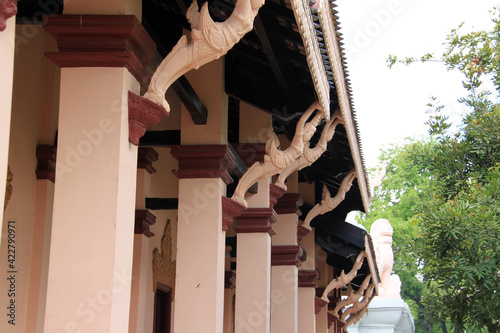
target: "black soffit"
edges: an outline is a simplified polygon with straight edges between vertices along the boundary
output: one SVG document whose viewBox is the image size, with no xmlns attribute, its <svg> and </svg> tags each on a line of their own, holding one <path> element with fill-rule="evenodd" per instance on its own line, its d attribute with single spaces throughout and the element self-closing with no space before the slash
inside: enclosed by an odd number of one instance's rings
<svg viewBox="0 0 500 333">
<path fill-rule="evenodd" d="M 300 116 L 316 99 L 312 78 L 307 64 L 304 47 L 290 5 L 282 1 L 267 0 L 254 21 L 254 30 L 248 33 L 225 55 L 225 90 L 228 95 L 273 115 L 273 125 L 277 133 L 284 133 L 290 140 L 295 132 L 296 123 Z M 143 0 L 143 24 L 157 44 L 159 55 L 164 58 L 181 37 L 183 29 L 190 30 L 190 26 L 184 14 L 191 2 L 187 0 Z M 340 124 L 327 150 L 319 160 L 311 166 L 302 170 L 300 177 L 303 181 L 327 184 L 331 194 L 335 195 L 344 175 L 353 167 L 353 161 L 345 129 Z M 235 2 L 231 0 L 208 0 L 210 13 L 214 21 L 224 21 L 230 16 Z M 344 202 L 337 210 L 343 213 L 353 210 L 364 210 L 361 195 L 355 181 Z M 332 114 L 338 107 L 337 93 L 334 86 L 330 91 L 331 107 Z M 313 141 L 318 139 L 322 126 L 321 124 Z M 203 1 L 198 1 L 200 7 Z"/>
</svg>

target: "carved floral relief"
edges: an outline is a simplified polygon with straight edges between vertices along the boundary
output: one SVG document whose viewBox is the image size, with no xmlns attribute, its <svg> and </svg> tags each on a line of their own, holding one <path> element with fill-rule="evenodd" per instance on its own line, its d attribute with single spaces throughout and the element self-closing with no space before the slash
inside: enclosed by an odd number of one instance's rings
<svg viewBox="0 0 500 333">
<path fill-rule="evenodd" d="M 155 248 L 152 255 L 153 257 L 152 263 L 153 277 L 153 291 L 156 291 L 157 285 L 157 281 L 172 288 L 173 292 L 175 288 L 176 262 L 172 260 L 173 256 L 172 247 L 172 238 L 171 221 L 167 220 L 163 234 L 161 242 L 161 249 Z"/>
</svg>

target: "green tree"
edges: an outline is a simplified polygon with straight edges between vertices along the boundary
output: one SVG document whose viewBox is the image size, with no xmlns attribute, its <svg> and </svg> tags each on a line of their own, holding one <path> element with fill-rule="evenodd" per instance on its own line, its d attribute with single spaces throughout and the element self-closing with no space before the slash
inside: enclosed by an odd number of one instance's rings
<svg viewBox="0 0 500 333">
<path fill-rule="evenodd" d="M 444 323 L 452 322 L 456 330 L 500 332 L 500 200 L 500 106 L 498 100 L 500 89 L 500 13 L 495 9 L 492 30 L 462 34 L 460 29 L 452 30 L 446 41 L 447 50 L 439 59 L 428 53 L 419 59 L 409 58 L 401 60 L 392 56 L 388 59 L 390 67 L 398 62 L 408 64 L 418 61 L 441 61 L 451 70 L 459 70 L 464 76 L 463 85 L 468 95 L 458 100 L 471 110 L 463 119 L 459 130 L 450 131 L 448 120 L 443 114 L 446 108 L 434 100 L 430 102 L 429 138 L 404 144 L 391 159 L 391 163 L 399 167 L 395 175 L 390 174 L 377 193 L 373 209 L 375 217 L 384 215 L 393 217 L 396 226 L 400 223 L 398 219 L 409 221 L 408 227 L 417 229 L 413 244 L 407 239 L 409 257 L 402 258 L 410 261 L 412 256 L 417 255 L 417 269 L 421 268 L 420 281 L 424 282 L 420 300 L 425 306 L 424 316 L 430 313 L 445 333 L 448 328 Z M 491 82 L 497 92 L 493 93 L 484 88 L 486 82 Z M 423 319 L 420 329 L 429 330 Z M 396 254 L 398 250 L 400 240 L 395 240 Z M 401 268 L 399 264 L 393 268 L 398 273 Z M 403 286 L 408 281 L 402 277 Z"/>
</svg>

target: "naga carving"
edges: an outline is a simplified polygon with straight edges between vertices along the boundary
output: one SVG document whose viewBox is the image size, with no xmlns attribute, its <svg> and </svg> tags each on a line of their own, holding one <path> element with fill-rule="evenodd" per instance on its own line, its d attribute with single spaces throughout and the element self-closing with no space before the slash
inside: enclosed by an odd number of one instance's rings
<svg viewBox="0 0 500 333">
<path fill-rule="evenodd" d="M 328 142 L 333 138 L 337 125 L 342 123 L 342 118 L 339 110 L 337 110 L 323 128 L 321 136 L 314 148 L 310 148 L 309 142 L 313 135 L 316 129 L 315 129 L 322 117 L 322 113 L 318 113 L 310 122 L 306 124 L 306 129 L 304 135 L 304 148 L 302 156 L 301 156 L 280 173 L 275 185 L 279 186 L 286 190 L 285 180 L 289 175 L 295 171 L 300 170 L 312 164 L 326 151 Z"/>
<path fill-rule="evenodd" d="M 359 254 L 350 272 L 345 274 L 343 270 L 338 278 L 334 279 L 328 284 L 323 293 L 321 299 L 329 304 L 328 295 L 332 290 L 340 288 L 349 284 L 356 276 L 358 270 L 362 267 L 363 261 L 366 255 L 365 251 L 359 252 Z"/>
<path fill-rule="evenodd" d="M 338 206 L 345 198 L 345 194 L 350 190 L 353 181 L 356 177 L 356 173 L 353 168 L 343 179 L 337 193 L 333 198 L 331 196 L 325 184 L 323 188 L 322 201 L 314 206 L 311 210 L 306 217 L 304 222 L 302 226 L 311 231 L 310 223 L 317 215 L 322 215 L 332 210 Z"/>
<path fill-rule="evenodd" d="M 291 143 L 290 147 L 283 151 L 279 150 L 279 140 L 272 128 L 273 127 L 269 127 L 267 141 L 265 147 L 266 154 L 262 163 L 258 162 L 254 163 L 241 178 L 231 199 L 246 207 L 248 206 L 244 196 L 248 189 L 256 182 L 262 179 L 266 179 L 283 171 L 303 154 L 304 148 L 304 136 L 312 137 L 311 130 L 320 121 L 315 117 L 311 120 L 312 126 L 307 127 L 307 121 L 314 111 L 320 107 L 319 103 L 315 102 L 306 110 L 299 120 L 296 126 L 296 131 Z"/>
<path fill-rule="evenodd" d="M 193 69 L 197 69 L 201 66 L 224 55 L 248 32 L 252 30 L 254 19 L 260 7 L 264 4 L 264 0 L 237 0 L 235 7 L 230 17 L 225 22 L 214 22 L 210 16 L 208 8 L 208 2 L 204 3 L 200 12 L 196 0 L 194 0 L 185 14 L 191 25 L 191 40 L 188 44 L 187 36 L 182 36 L 172 50 L 162 62 L 152 77 L 149 88 L 144 97 L 163 107 L 167 112 L 171 109 L 164 97 L 165 93 L 172 83 L 187 72 Z"/>
</svg>

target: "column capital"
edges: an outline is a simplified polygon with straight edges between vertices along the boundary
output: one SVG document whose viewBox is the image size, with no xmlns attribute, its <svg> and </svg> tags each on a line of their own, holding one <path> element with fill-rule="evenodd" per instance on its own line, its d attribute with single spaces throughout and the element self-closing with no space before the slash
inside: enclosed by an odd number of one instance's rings
<svg viewBox="0 0 500 333">
<path fill-rule="evenodd" d="M 277 215 L 275 211 L 271 208 L 247 208 L 237 219 L 237 225 L 232 228 L 238 233 L 268 233 L 272 236 L 276 234 L 275 230 L 273 229 L 272 224 L 277 221 Z"/>
<path fill-rule="evenodd" d="M 178 160 L 178 169 L 173 171 L 176 176 L 180 179 L 193 178 L 221 178 L 226 185 L 234 182 L 228 171 L 235 162 L 235 158 L 226 145 L 181 145 L 181 146 L 171 146 L 171 155 Z"/>
<path fill-rule="evenodd" d="M 6 21 L 17 14 L 17 0 L 0 0 L 0 32 L 5 30 L 7 25 L 6 26 Z"/>
<path fill-rule="evenodd" d="M 316 270 L 299 270 L 298 273 L 298 287 L 316 287 L 317 285 L 316 281 L 318 276 L 318 271 Z"/>
<path fill-rule="evenodd" d="M 233 223 L 233 219 L 241 215 L 245 208 L 244 206 L 231 199 L 224 196 L 222 196 L 222 215 L 223 213 L 222 229 L 223 231 L 227 231 L 229 227 Z"/>
<path fill-rule="evenodd" d="M 271 266 L 295 266 L 299 267 L 301 264 L 299 258 L 301 255 L 302 249 L 297 245 L 273 245 L 271 249 Z"/>
<path fill-rule="evenodd" d="M 150 174 L 155 173 L 156 169 L 153 167 L 152 163 L 158 160 L 159 155 L 158 153 L 154 148 L 150 147 L 139 147 L 138 150 L 138 159 L 137 168 L 140 169 L 144 169 Z"/>
<path fill-rule="evenodd" d="M 303 203 L 302 199 L 298 193 L 286 193 L 278 199 L 276 204 L 274 207 L 275 211 L 279 214 L 296 214 L 299 216 L 302 214 L 299 208 Z"/>
<path fill-rule="evenodd" d="M 264 162 L 264 155 L 266 154 L 265 149 L 265 143 L 233 143 L 232 145 L 235 150 L 248 168 L 252 166 L 256 162 Z"/>
<path fill-rule="evenodd" d="M 135 226 L 134 233 L 137 234 L 142 234 L 149 238 L 155 235 L 154 233 L 149 230 L 150 226 L 155 224 L 156 222 L 156 216 L 153 214 L 148 210 L 136 210 L 135 213 Z"/>
<path fill-rule="evenodd" d="M 38 145 L 36 148 L 37 165 L 36 174 L 36 178 L 40 180 L 45 179 L 49 180 L 54 183 L 55 181 L 56 165 L 57 147 L 52 145 Z"/>
<path fill-rule="evenodd" d="M 139 21 L 134 15 L 51 15 L 46 17 L 47 21 L 44 27 L 47 33 L 57 40 L 58 52 L 50 52 L 45 55 L 60 67 L 125 67 L 141 84 L 145 85 L 149 84 L 150 77 L 146 69 L 148 63 L 155 57 L 156 45 Z"/>
</svg>

